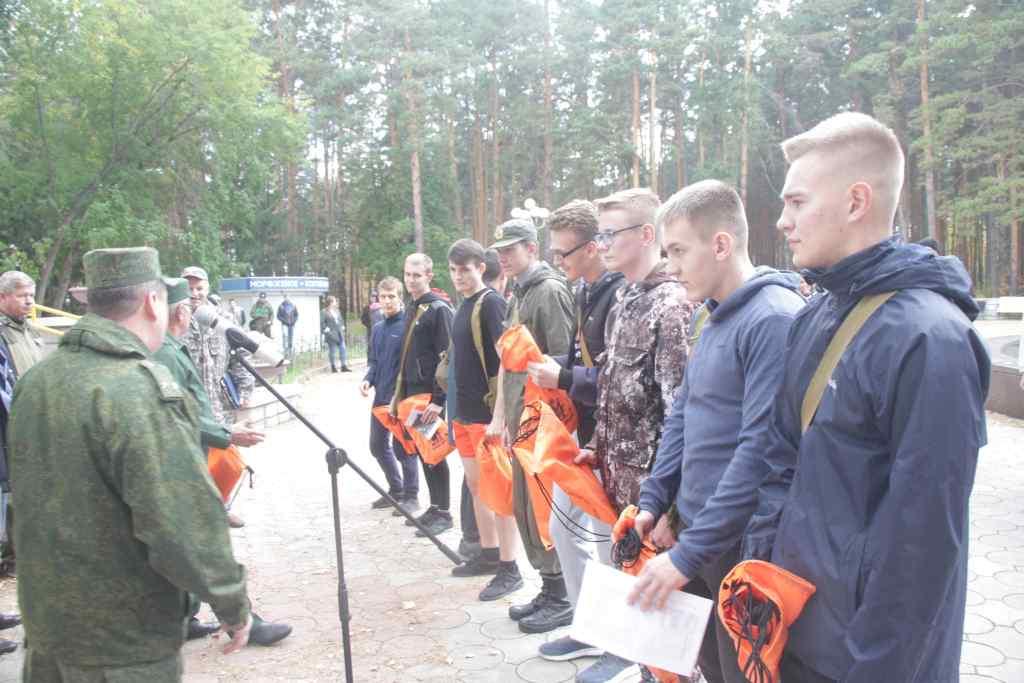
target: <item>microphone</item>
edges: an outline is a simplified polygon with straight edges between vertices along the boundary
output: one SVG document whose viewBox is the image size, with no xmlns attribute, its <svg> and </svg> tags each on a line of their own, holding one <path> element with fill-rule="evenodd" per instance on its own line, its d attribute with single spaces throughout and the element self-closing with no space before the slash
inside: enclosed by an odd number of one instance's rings
<svg viewBox="0 0 1024 683">
<path fill-rule="evenodd" d="M 224 336 L 227 342 L 232 349 L 240 348 L 251 353 L 257 364 L 268 365 L 275 367 L 281 366 L 285 360 L 284 356 L 278 351 L 273 341 L 264 335 L 254 332 L 247 332 L 232 321 L 218 315 L 216 308 L 208 303 L 200 306 L 193 312 L 193 316 L 199 325 Z"/>
</svg>

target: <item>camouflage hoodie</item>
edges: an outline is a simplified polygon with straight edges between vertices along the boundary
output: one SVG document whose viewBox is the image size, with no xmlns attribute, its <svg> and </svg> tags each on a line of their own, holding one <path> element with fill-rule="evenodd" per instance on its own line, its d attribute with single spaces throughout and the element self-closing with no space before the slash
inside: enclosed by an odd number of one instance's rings
<svg viewBox="0 0 1024 683">
<path fill-rule="evenodd" d="M 27 638 L 35 648 L 69 665 L 83 667 L 118 667 L 160 660 L 177 654 L 184 640 L 189 591 L 209 603 L 222 623 L 239 624 L 249 612 L 244 569 L 233 557 L 223 505 L 207 471 L 205 455 L 200 449 L 197 407 L 163 366 L 148 359 L 149 351 L 138 337 L 115 323 L 89 313 L 66 333 L 57 351 L 39 363 L 16 384 L 9 425 L 11 480 L 17 514 L 13 530 L 18 554 L 18 593 Z"/>
<path fill-rule="evenodd" d="M 680 283 L 664 273 L 660 264 L 645 280 L 622 287 L 614 325 L 609 331 L 598 382 L 597 426 L 593 443 L 600 467 L 603 484 L 611 502 L 619 511 L 638 501 L 640 486 L 651 470 L 664 421 L 683 376 L 688 352 L 687 331 L 695 307 L 686 301 L 684 289 Z"/>
</svg>

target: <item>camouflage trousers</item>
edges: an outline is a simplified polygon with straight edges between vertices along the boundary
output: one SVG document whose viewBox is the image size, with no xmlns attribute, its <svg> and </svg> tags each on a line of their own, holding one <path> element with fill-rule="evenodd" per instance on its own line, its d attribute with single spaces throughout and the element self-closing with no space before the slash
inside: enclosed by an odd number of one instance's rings
<svg viewBox="0 0 1024 683">
<path fill-rule="evenodd" d="M 142 681 L 149 683 L 178 683 L 182 680 L 183 670 L 180 652 L 168 658 L 154 662 L 120 667 L 81 667 L 68 665 L 47 654 L 28 648 L 25 653 L 22 675 L 22 683 L 138 683 Z"/>
</svg>

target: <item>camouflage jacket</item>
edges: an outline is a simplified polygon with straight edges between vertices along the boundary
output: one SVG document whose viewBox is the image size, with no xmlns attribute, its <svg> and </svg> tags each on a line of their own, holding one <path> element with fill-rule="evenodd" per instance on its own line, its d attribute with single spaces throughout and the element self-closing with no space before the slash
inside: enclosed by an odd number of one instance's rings
<svg viewBox="0 0 1024 683">
<path fill-rule="evenodd" d="M 621 289 L 615 322 L 609 331 L 598 380 L 597 425 L 592 443 L 600 465 L 603 483 L 610 500 L 620 511 L 638 500 L 640 485 L 650 472 L 657 449 L 663 423 L 684 374 L 688 350 L 687 331 L 694 306 L 686 302 L 682 285 L 662 272 L 660 266 L 642 282 L 632 283 Z"/>
<path fill-rule="evenodd" d="M 165 337 L 163 344 L 152 357 L 154 361 L 159 362 L 167 368 L 177 383 L 197 402 L 199 419 L 201 445 L 205 449 L 212 447 L 219 448 L 227 448 L 230 444 L 230 431 L 213 416 L 210 399 L 203 385 L 198 371 L 183 341 L 168 333 Z"/>
<path fill-rule="evenodd" d="M 230 350 L 224 337 L 203 328 L 193 319 L 184 340 L 190 356 L 199 372 L 202 383 L 210 400 L 211 408 L 215 419 L 223 425 L 230 426 L 233 421 L 233 408 L 221 384 L 221 379 L 227 375 L 231 377 L 238 391 L 241 402 L 247 402 L 252 393 L 255 381 L 249 372 L 236 361 L 231 359 Z"/>
<path fill-rule="evenodd" d="M 27 320 L 19 322 L 0 312 L 0 332 L 7 344 L 13 363 L 16 376 L 20 377 L 31 367 L 42 359 L 42 342 L 37 334 L 30 326 Z"/>
<path fill-rule="evenodd" d="M 177 654 L 184 640 L 189 592 L 210 605 L 223 623 L 239 624 L 249 612 L 244 569 L 233 557 L 224 508 L 206 468 L 206 459 L 199 446 L 197 408 L 163 366 L 148 359 L 149 352 L 138 337 L 114 323 L 90 313 L 65 334 L 58 349 L 17 383 L 9 426 L 14 504 L 19 510 L 14 527 L 19 566 L 18 593 L 27 637 L 35 648 L 73 666 L 115 667 L 150 662 Z"/>
</svg>

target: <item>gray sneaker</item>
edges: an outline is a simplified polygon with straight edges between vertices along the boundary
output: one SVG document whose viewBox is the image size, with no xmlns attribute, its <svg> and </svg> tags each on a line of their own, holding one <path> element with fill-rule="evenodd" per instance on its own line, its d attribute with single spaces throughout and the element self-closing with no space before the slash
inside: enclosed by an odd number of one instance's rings
<svg viewBox="0 0 1024 683">
<path fill-rule="evenodd" d="M 628 680 L 636 677 L 639 672 L 637 667 L 634 663 L 620 657 L 605 652 L 594 664 L 577 674 L 575 679 L 576 683 L 613 683 Z"/>
<path fill-rule="evenodd" d="M 538 651 L 543 659 L 551 661 L 567 661 L 584 657 L 601 655 L 603 651 L 599 648 L 594 647 L 567 636 L 563 636 L 552 641 L 541 644 Z"/>
</svg>

